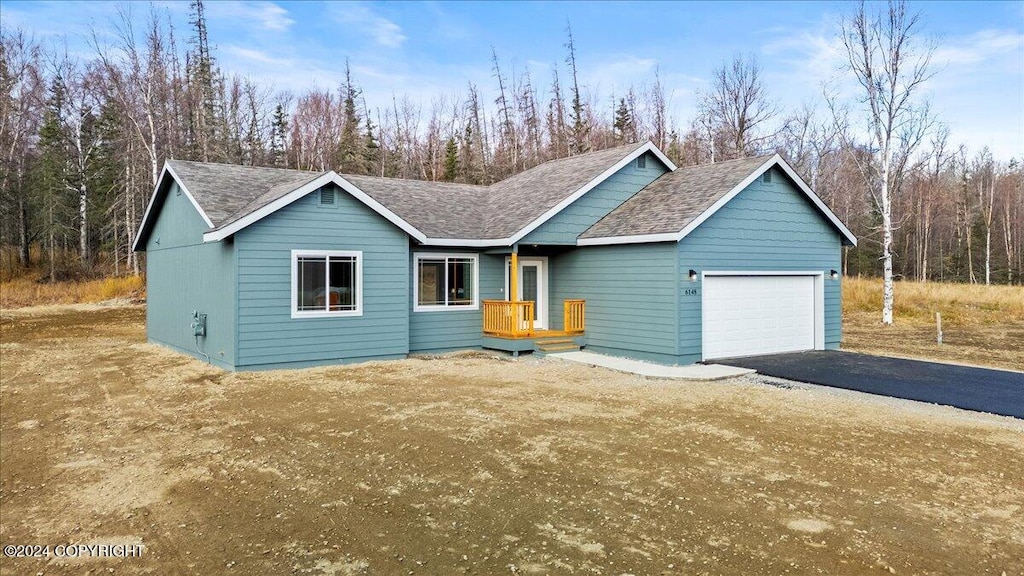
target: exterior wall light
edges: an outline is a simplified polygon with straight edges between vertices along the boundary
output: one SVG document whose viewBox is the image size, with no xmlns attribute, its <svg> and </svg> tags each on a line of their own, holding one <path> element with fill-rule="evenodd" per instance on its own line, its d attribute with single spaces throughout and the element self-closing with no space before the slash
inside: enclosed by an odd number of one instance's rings
<svg viewBox="0 0 1024 576">
<path fill-rule="evenodd" d="M 689 279 L 692 283 L 697 281 L 697 273 L 695 270 L 691 269 L 688 271 Z"/>
<path fill-rule="evenodd" d="M 839 277 L 839 273 L 834 269 L 833 268 L 830 272 L 830 275 L 831 279 L 835 280 L 836 279 Z"/>
</svg>

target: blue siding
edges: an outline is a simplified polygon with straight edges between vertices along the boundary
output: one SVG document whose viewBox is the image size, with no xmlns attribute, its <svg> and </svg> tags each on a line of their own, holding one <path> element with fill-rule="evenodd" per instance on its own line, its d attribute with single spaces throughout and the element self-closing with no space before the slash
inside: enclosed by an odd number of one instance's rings
<svg viewBox="0 0 1024 576">
<path fill-rule="evenodd" d="M 456 349 L 481 348 L 483 340 L 482 301 L 488 299 L 504 299 L 504 255 L 483 254 L 474 249 L 411 247 L 407 271 L 410 279 L 415 272 L 413 268 L 414 254 L 427 252 L 461 254 L 479 254 L 480 305 L 478 310 L 427 311 L 413 312 L 416 295 L 412 293 L 412 285 L 411 280 L 407 304 L 407 310 L 410 315 L 409 330 L 409 344 L 410 352 L 437 352 Z"/>
<path fill-rule="evenodd" d="M 410 288 L 408 239 L 405 233 L 347 194 L 339 192 L 335 207 L 321 207 L 318 192 L 314 192 L 239 232 L 235 237 L 238 261 L 238 367 L 248 369 L 354 362 L 362 360 L 399 357 L 408 353 L 409 316 L 406 304 Z M 356 317 L 291 319 L 291 253 L 293 249 L 328 250 L 357 250 L 363 252 L 363 315 Z"/>
<path fill-rule="evenodd" d="M 595 187 L 521 240 L 521 244 L 546 244 L 575 245 L 577 237 L 599 220 L 668 170 L 652 153 L 646 153 L 646 168 L 639 169 L 635 160 Z"/>
<path fill-rule="evenodd" d="M 147 336 L 150 341 L 166 345 L 203 359 L 190 326 L 193 311 L 207 314 L 207 336 L 200 338 L 198 344 L 210 357 L 210 361 L 224 368 L 233 368 L 236 356 L 235 273 L 235 252 L 232 242 L 203 243 L 202 234 L 209 228 L 185 194 L 178 194 L 178 185 L 172 183 L 146 244 L 147 258 Z"/>
<path fill-rule="evenodd" d="M 619 355 L 675 362 L 677 353 L 677 247 L 675 243 L 664 243 L 589 247 L 579 248 L 550 259 L 551 277 L 551 315 L 553 327 L 560 328 L 562 323 L 562 301 L 568 298 L 586 299 L 586 335 L 588 348 Z"/>
<path fill-rule="evenodd" d="M 831 269 L 840 270 L 841 252 L 840 235 L 781 171 L 773 167 L 772 183 L 763 183 L 759 178 L 679 243 L 680 281 L 684 288 L 701 288 L 700 283 L 691 283 L 684 277 L 690 268 L 698 272 L 715 270 L 752 271 L 824 271 L 825 345 L 827 349 L 838 349 L 841 336 L 840 282 L 827 278 Z M 682 295 L 679 319 L 680 354 L 692 361 L 700 360 L 701 340 L 701 299 L 699 295 Z"/>
</svg>

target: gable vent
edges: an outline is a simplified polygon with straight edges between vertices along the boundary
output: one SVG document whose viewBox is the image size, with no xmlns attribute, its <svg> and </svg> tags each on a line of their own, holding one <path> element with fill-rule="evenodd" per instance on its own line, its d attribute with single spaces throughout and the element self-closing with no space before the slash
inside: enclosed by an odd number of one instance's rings
<svg viewBox="0 0 1024 576">
<path fill-rule="evenodd" d="M 762 181 L 765 183 L 771 183 L 772 181 L 772 173 L 770 169 L 762 174 Z"/>
<path fill-rule="evenodd" d="M 636 161 L 636 165 L 638 169 L 642 169 L 646 168 L 646 155 L 642 155 L 638 157 Z"/>
<path fill-rule="evenodd" d="M 335 202 L 335 194 L 333 188 L 328 187 L 320 189 L 320 205 L 333 205 Z"/>
</svg>

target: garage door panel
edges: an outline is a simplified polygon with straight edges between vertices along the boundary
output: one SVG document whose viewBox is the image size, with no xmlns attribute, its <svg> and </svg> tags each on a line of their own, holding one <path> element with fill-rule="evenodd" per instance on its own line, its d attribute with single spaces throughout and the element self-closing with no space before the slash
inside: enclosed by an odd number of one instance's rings
<svg viewBox="0 0 1024 576">
<path fill-rule="evenodd" d="M 706 276 L 704 280 L 703 339 L 704 357 L 709 359 L 808 350 L 814 349 L 815 305 L 813 276 L 766 276 Z"/>
</svg>

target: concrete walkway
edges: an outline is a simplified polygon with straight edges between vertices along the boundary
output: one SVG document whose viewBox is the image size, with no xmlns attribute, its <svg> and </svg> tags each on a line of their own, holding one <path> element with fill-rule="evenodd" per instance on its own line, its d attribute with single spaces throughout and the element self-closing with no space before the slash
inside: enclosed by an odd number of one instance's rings
<svg viewBox="0 0 1024 576">
<path fill-rule="evenodd" d="M 547 354 L 546 356 L 577 363 L 605 368 L 650 377 L 689 380 L 716 380 L 735 377 L 755 373 L 755 370 L 713 364 L 707 365 L 695 364 L 683 366 L 669 366 L 581 351 Z"/>
</svg>

